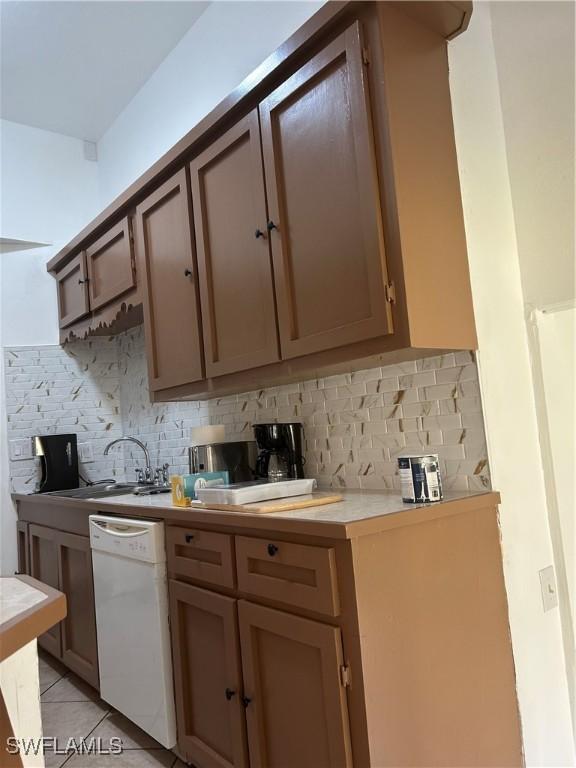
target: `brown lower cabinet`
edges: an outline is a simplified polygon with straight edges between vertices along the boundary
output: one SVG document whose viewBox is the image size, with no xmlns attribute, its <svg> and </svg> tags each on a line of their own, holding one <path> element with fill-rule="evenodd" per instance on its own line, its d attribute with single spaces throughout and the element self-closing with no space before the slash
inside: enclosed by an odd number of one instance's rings
<svg viewBox="0 0 576 768">
<path fill-rule="evenodd" d="M 241 677 L 236 600 L 225 596 L 176 581 L 170 581 L 170 603 L 179 747 L 189 761 L 210 768 L 222 768 L 247 765 L 247 757 L 244 719 L 243 690 Z"/>
<path fill-rule="evenodd" d="M 91 555 L 89 537 L 69 533 L 43 526 L 32 524 L 28 526 L 30 575 L 65 593 L 67 601 L 67 617 L 38 638 L 39 645 L 66 664 L 69 668 L 95 688 L 99 688 L 98 658 Z"/>
<path fill-rule="evenodd" d="M 320 622 L 306 619 L 241 600 L 238 604 L 250 762 L 251 768 L 280 768 L 285 765 L 303 768 L 318 768 L 322 766 L 352 767 L 346 695 L 341 676 L 343 655 L 340 629 Z"/>
<path fill-rule="evenodd" d="M 349 522 L 208 512 L 155 507 L 149 514 L 165 521 L 178 755 L 196 768 L 386 768 L 438 766 L 481 768 L 524 765 L 498 523 L 498 494 L 487 493 L 393 514 L 360 517 Z M 87 517 L 94 507 L 72 506 L 29 496 L 18 499 L 19 534 L 29 535 L 30 574 L 67 593 L 68 617 L 52 632 L 44 634 L 39 643 L 93 685 L 97 684 L 96 638 Z M 147 511 L 127 503 L 121 514 L 139 517 Z"/>
<path fill-rule="evenodd" d="M 172 580 L 170 584 L 170 601 L 179 747 L 187 760 L 204 768 L 225 768 L 248 765 L 246 738 L 247 731 L 250 768 L 351 766 L 347 705 L 341 678 L 343 659 L 341 634 L 338 628 L 232 598 Z"/>
<path fill-rule="evenodd" d="M 347 538 L 324 536 L 321 522 L 310 535 L 236 526 L 229 521 L 215 532 L 177 524 L 166 529 L 179 754 L 195 768 L 393 768 L 400 766 L 461 765 L 481 767 L 522 766 L 522 752 L 502 567 L 495 495 L 485 495 L 448 505 L 391 516 L 383 531 L 367 523 Z M 235 578 L 223 580 L 219 568 L 200 568 L 201 562 L 218 563 L 232 548 Z"/>
<path fill-rule="evenodd" d="M 18 574 L 29 574 L 30 572 L 29 568 L 28 523 L 21 521 L 17 521 L 17 550 Z"/>
</svg>

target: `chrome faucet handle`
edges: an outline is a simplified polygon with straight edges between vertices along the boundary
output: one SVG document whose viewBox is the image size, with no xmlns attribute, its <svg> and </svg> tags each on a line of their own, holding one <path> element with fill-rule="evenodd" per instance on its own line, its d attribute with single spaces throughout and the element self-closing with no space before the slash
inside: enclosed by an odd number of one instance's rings
<svg viewBox="0 0 576 768">
<path fill-rule="evenodd" d="M 151 468 L 148 464 L 145 469 L 144 476 L 145 480 L 143 480 L 147 483 L 152 483 L 153 478 L 152 475 L 152 470 Z"/>
<path fill-rule="evenodd" d="M 165 487 L 169 485 L 169 465 L 170 464 L 166 463 L 162 465 L 162 483 Z"/>
<path fill-rule="evenodd" d="M 136 476 L 137 482 L 141 484 L 142 483 L 144 482 L 144 473 L 142 469 L 140 468 L 136 468 L 135 473 L 136 471 Z"/>
<path fill-rule="evenodd" d="M 162 471 L 159 467 L 155 469 L 154 474 L 154 485 L 159 486 L 161 485 L 161 477 Z"/>
</svg>

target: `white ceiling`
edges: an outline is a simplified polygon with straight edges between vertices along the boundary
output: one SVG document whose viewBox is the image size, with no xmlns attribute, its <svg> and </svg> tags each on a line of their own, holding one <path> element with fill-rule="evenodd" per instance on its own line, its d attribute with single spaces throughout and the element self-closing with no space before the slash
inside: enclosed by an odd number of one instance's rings
<svg viewBox="0 0 576 768">
<path fill-rule="evenodd" d="M 0 116 L 8 120 L 96 142 L 162 61 L 204 11 L 209 3 L 165 0 L 92 2 L 84 0 L 67 1 L 37 0 L 1 0 L 0 5 Z"/>
</svg>

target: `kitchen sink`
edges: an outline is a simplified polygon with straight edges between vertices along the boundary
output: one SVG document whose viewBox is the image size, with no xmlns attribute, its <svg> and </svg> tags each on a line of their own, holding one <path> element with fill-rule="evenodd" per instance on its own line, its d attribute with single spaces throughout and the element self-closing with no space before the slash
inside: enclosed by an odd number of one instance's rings
<svg viewBox="0 0 576 768">
<path fill-rule="evenodd" d="M 81 499 L 99 499 L 112 496 L 133 494 L 137 491 L 143 490 L 150 487 L 135 483 L 121 483 L 113 484 L 111 483 L 66 490 L 55 491 L 44 494 L 61 497 Z"/>
</svg>

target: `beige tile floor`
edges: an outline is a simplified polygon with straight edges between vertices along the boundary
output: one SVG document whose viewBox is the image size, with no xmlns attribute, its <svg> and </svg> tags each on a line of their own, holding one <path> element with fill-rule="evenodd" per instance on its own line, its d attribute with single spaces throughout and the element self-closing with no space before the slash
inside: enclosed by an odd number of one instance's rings
<svg viewBox="0 0 576 768">
<path fill-rule="evenodd" d="M 47 654 L 40 652 L 40 684 L 43 733 L 45 737 L 56 737 L 59 742 L 59 747 L 63 748 L 70 737 L 76 740 L 98 737 L 102 740 L 102 746 L 107 747 L 110 737 L 122 738 L 124 752 L 116 755 L 99 755 L 57 754 L 46 751 L 45 758 L 46 768 L 102 768 L 183 768 L 187 768 L 173 753 L 165 749 L 130 721 L 99 698 L 95 691 Z"/>
</svg>

